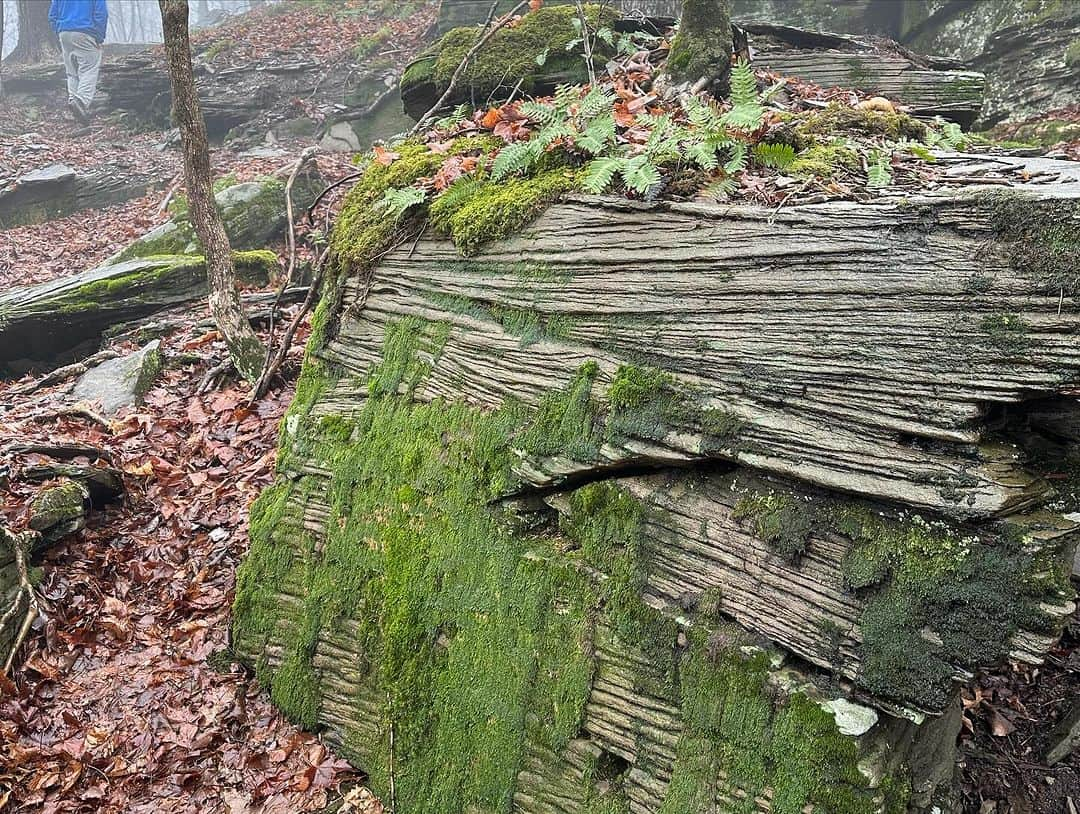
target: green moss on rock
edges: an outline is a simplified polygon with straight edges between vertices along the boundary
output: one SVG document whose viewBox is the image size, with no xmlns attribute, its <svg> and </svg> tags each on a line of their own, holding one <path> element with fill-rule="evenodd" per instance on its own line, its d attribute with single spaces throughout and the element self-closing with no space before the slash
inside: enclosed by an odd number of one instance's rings
<svg viewBox="0 0 1080 814">
<path fill-rule="evenodd" d="M 1038 557 L 1007 536 L 986 540 L 915 515 L 899 520 L 879 516 L 857 506 L 834 506 L 831 519 L 837 529 L 854 541 L 843 562 L 843 574 L 850 589 L 865 592 L 866 605 L 860 620 L 862 668 L 859 682 L 880 696 L 932 708 L 941 708 L 949 701 L 954 665 L 972 668 L 994 662 L 1006 655 L 1009 638 L 1019 629 L 1048 629 L 1049 619 L 1037 604 L 1047 599 L 1064 600 L 1063 588 L 1035 579 L 1042 568 Z"/>
<path fill-rule="evenodd" d="M 813 524 L 813 512 L 807 501 L 788 494 L 772 492 L 748 494 L 741 498 L 732 512 L 732 517 L 737 520 L 748 520 L 755 535 L 787 559 L 796 560 L 805 552 Z"/>
<path fill-rule="evenodd" d="M 559 82 L 582 83 L 589 79 L 580 42 L 575 47 L 571 44 L 580 40 L 577 9 L 572 6 L 545 6 L 526 15 L 515 25 L 497 31 L 469 63 L 458 79 L 464 99 L 489 99 L 501 86 L 506 94 L 521 80 L 519 92 L 532 95 L 543 76 L 557 76 Z M 409 89 L 428 83 L 434 84 L 436 98 L 442 93 L 465 56 L 483 33 L 479 27 L 460 27 L 448 31 L 429 52 L 409 66 L 402 78 L 403 93 L 407 96 Z M 610 23 L 619 16 L 613 9 L 587 3 L 584 7 L 585 18 L 591 31 Z M 612 55 L 612 50 L 603 40 L 597 39 L 594 45 L 594 60 L 598 68 Z"/>
</svg>

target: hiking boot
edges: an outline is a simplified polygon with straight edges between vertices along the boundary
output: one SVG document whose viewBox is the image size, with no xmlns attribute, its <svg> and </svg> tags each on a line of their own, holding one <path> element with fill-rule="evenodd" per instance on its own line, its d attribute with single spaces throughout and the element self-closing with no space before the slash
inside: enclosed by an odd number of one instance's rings
<svg viewBox="0 0 1080 814">
<path fill-rule="evenodd" d="M 68 106 L 76 120 L 80 122 L 86 122 L 89 117 L 88 111 L 81 102 L 80 100 L 73 98 L 68 101 Z"/>
</svg>

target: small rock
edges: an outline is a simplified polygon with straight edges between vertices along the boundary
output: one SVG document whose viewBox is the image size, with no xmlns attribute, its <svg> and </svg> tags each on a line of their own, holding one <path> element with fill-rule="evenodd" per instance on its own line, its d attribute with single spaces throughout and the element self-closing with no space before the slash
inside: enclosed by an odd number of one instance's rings
<svg viewBox="0 0 1080 814">
<path fill-rule="evenodd" d="M 854 703 L 843 698 L 837 698 L 822 704 L 822 707 L 833 714 L 838 729 L 841 734 L 853 736 L 861 736 L 871 729 L 878 721 L 878 716 L 876 711 L 869 707 Z"/>
<path fill-rule="evenodd" d="M 319 144 L 322 149 L 333 152 L 359 152 L 362 147 L 354 129 L 349 122 L 339 122 L 330 128 Z"/>
<path fill-rule="evenodd" d="M 74 400 L 100 403 L 103 414 L 114 415 L 122 408 L 139 404 L 160 370 L 162 364 L 159 340 L 154 340 L 136 352 L 126 356 L 106 361 L 84 373 L 73 387 L 71 396 Z"/>
</svg>

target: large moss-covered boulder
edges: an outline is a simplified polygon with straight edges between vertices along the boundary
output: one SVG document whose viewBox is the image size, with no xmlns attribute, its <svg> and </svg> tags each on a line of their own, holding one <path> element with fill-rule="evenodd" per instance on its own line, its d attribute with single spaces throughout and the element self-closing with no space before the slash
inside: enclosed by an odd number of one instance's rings
<svg viewBox="0 0 1080 814">
<path fill-rule="evenodd" d="M 500 29 L 475 56 L 460 75 L 447 106 L 465 103 L 480 107 L 491 98 L 508 95 L 515 87 L 519 94 L 542 95 L 552 92 L 557 85 L 588 82 L 589 73 L 581 40 L 578 9 L 572 5 L 547 5 L 523 17 L 517 25 Z M 449 30 L 429 50 L 408 66 L 401 78 L 401 93 L 406 113 L 419 120 L 442 95 L 465 56 L 484 32 L 480 27 L 467 26 Z M 615 20 L 619 15 L 610 8 L 588 3 L 583 9 L 587 23 L 592 30 Z M 599 71 L 612 53 L 609 45 L 601 39 L 594 44 L 594 67 Z"/>
<path fill-rule="evenodd" d="M 1073 444 L 1060 430 L 1080 421 L 1080 356 L 1076 232 L 1080 178 L 1068 162 L 1002 160 L 1014 164 L 1015 187 L 761 208 L 563 196 L 521 232 L 470 250 L 468 260 L 432 230 L 398 234 L 367 205 L 382 197 L 371 177 L 353 189 L 332 239 L 339 270 L 319 308 L 295 401 L 283 424 L 277 479 L 252 508 L 251 551 L 238 577 L 233 638 L 236 650 L 291 719 L 321 730 L 404 811 L 703 811 L 846 812 L 954 811 L 950 783 L 958 721 L 957 681 L 1006 657 L 1038 663 L 1075 607 L 1068 576 L 1077 539 L 1075 493 L 1050 484 Z M 375 171 L 387 186 L 430 172 L 404 148 L 399 162 Z M 960 178 L 983 166 L 975 156 L 941 156 Z M 1051 184 L 1024 183 L 1041 171 L 1057 177 Z"/>
<path fill-rule="evenodd" d="M 267 178 L 262 180 L 240 183 L 219 182 L 215 200 L 232 248 L 239 251 L 262 249 L 284 236 L 287 225 L 285 194 L 285 181 L 275 178 Z M 121 261 L 156 255 L 189 254 L 199 251 L 198 239 L 190 222 L 186 199 L 180 198 L 174 208 L 174 217 L 132 242 L 112 260 Z M 323 186 L 318 174 L 306 172 L 298 177 L 291 194 L 295 220 L 309 206 Z"/>
</svg>

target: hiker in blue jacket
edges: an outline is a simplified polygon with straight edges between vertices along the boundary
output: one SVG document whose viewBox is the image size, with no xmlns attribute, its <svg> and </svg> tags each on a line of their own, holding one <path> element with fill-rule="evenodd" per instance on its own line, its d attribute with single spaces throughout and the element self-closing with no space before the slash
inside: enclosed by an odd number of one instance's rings
<svg viewBox="0 0 1080 814">
<path fill-rule="evenodd" d="M 88 117 L 96 89 L 102 57 L 102 44 L 106 35 L 108 16 L 106 0 L 52 0 L 48 18 L 54 31 L 59 35 L 68 85 L 68 104 L 76 118 L 84 120 Z"/>
</svg>

